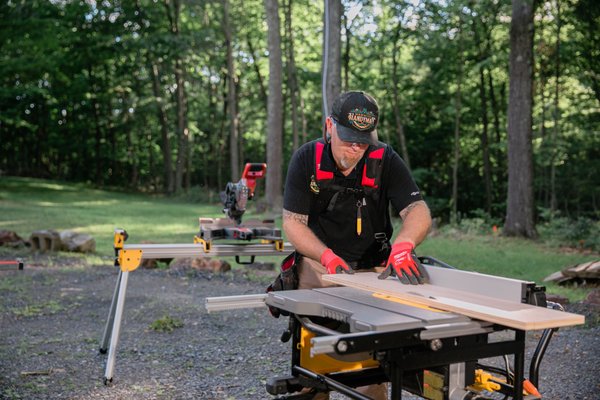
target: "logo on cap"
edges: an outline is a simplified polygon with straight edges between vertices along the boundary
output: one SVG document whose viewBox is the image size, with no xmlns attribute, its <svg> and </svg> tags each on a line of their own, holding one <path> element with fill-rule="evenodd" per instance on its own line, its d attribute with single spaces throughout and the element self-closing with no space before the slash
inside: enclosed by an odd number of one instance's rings
<svg viewBox="0 0 600 400">
<path fill-rule="evenodd" d="M 369 111 L 365 108 L 361 109 L 355 108 L 349 112 L 347 118 L 350 124 L 356 129 L 362 131 L 370 131 L 374 129 L 377 118 L 373 112 Z"/>
</svg>

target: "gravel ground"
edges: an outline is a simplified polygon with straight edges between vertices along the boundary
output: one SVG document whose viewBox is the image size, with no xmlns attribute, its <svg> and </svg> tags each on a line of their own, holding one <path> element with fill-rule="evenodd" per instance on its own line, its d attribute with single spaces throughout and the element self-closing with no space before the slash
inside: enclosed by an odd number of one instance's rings
<svg viewBox="0 0 600 400">
<path fill-rule="evenodd" d="M 121 334 L 112 386 L 103 385 L 106 355 L 99 354 L 99 346 L 117 277 L 117 269 L 108 265 L 87 265 L 83 258 L 39 258 L 23 271 L 0 271 L 0 399 L 271 399 L 264 387 L 268 378 L 289 373 L 290 354 L 289 343 L 280 343 L 279 338 L 288 320 L 271 318 L 266 309 L 236 310 L 207 314 L 203 305 L 206 297 L 261 293 L 274 272 L 260 272 L 247 268 L 219 275 L 148 270 L 137 270 L 130 273 Z M 597 310 L 583 304 L 574 304 L 567 310 L 586 314 L 589 323 L 584 327 L 561 329 L 552 340 L 542 364 L 540 389 L 545 399 L 600 399 L 600 330 Z M 159 332 L 150 327 L 165 316 L 181 322 L 182 326 L 170 332 Z M 528 333 L 528 356 L 535 348 L 540 332 Z M 334 399 L 344 398 L 335 394 Z"/>
</svg>

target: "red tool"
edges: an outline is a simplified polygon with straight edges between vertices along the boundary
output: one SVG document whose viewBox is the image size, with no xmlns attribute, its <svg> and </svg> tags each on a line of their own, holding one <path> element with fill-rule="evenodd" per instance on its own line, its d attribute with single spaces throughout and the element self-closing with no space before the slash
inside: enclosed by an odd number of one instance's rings
<svg viewBox="0 0 600 400">
<path fill-rule="evenodd" d="M 19 270 L 23 270 L 24 268 L 24 264 L 22 260 L 18 259 L 12 261 L 8 261 L 0 260 L 0 266 L 6 265 L 9 266 L 17 266 Z"/>
</svg>

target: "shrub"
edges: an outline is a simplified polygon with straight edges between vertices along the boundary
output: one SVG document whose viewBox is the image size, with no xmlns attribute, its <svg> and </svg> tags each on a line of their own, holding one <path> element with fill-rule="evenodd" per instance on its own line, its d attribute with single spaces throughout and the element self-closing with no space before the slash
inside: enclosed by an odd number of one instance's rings
<svg viewBox="0 0 600 400">
<path fill-rule="evenodd" d="M 183 327 L 183 322 L 179 319 L 168 316 L 163 316 L 165 317 L 155 320 L 150 326 L 151 329 L 158 332 L 165 332 L 170 333 L 175 329 Z"/>
<path fill-rule="evenodd" d="M 540 212 L 540 218 L 543 222 L 538 224 L 538 229 L 541 239 L 553 245 L 565 246 L 600 251 L 600 221 L 595 220 L 585 217 L 580 217 L 576 219 L 572 219 L 562 216 L 558 213 L 551 213 L 547 210 Z"/>
</svg>

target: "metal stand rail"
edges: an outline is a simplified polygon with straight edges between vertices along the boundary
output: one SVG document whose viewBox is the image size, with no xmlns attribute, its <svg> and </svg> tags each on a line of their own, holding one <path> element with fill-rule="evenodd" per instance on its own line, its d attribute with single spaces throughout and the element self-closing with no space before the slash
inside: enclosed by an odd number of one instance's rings
<svg viewBox="0 0 600 400">
<path fill-rule="evenodd" d="M 446 388 L 448 398 L 462 398 L 465 394 L 465 364 L 481 358 L 486 358 L 504 355 L 514 355 L 514 382 L 508 393 L 503 393 L 515 400 L 523 399 L 523 388 L 525 352 L 525 331 L 497 326 L 498 330 L 513 332 L 513 338 L 489 343 L 487 334 L 477 334 L 454 338 L 441 339 L 442 346 L 434 349 L 424 345 L 418 337 L 419 329 L 396 332 L 379 332 L 338 335 L 338 342 L 334 347 L 338 355 L 347 355 L 370 351 L 374 352 L 380 362 L 380 368 L 367 370 L 371 375 L 372 382 L 366 381 L 358 383 L 357 371 L 340 372 L 333 374 L 320 374 L 301 367 L 299 354 L 300 326 L 304 326 L 303 319 L 297 319 L 292 316 L 293 343 L 292 366 L 292 377 L 302 378 L 303 386 L 325 391 L 335 390 L 350 398 L 363 400 L 364 396 L 356 391 L 353 387 L 389 381 L 391 385 L 391 400 L 401 400 L 403 388 L 423 397 L 420 386 L 410 389 L 411 385 L 405 386 L 409 373 L 435 367 L 446 366 L 453 369 L 456 382 L 450 382 Z M 274 388 L 285 387 L 272 380 L 268 383 Z M 310 329 L 320 326 L 311 324 Z"/>
<path fill-rule="evenodd" d="M 120 268 L 99 350 L 103 354 L 108 353 L 104 378 L 104 384 L 109 384 L 113 380 L 116 357 L 116 351 L 119 339 L 129 273 L 137 269 L 143 259 L 151 259 L 185 257 L 221 256 L 235 256 L 238 262 L 240 256 L 246 256 L 254 260 L 254 256 L 285 256 L 295 250 L 291 244 L 278 241 L 267 243 L 230 244 L 219 244 L 213 245 L 200 239 L 194 244 L 137 244 L 124 245 L 128 234 L 123 230 L 117 229 L 115 233 L 114 241 L 115 257 L 115 265 Z"/>
</svg>

